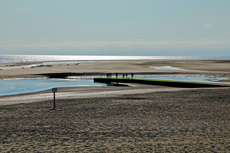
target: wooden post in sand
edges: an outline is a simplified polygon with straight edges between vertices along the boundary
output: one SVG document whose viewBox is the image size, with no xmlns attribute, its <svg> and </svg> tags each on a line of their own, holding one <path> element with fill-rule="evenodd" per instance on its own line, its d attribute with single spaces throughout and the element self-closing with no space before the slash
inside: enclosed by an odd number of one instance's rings
<svg viewBox="0 0 230 153">
<path fill-rule="evenodd" d="M 53 108 L 54 110 L 56 106 L 55 105 L 55 93 L 57 92 L 57 88 L 52 88 L 52 92 L 54 93 L 54 99 Z"/>
</svg>

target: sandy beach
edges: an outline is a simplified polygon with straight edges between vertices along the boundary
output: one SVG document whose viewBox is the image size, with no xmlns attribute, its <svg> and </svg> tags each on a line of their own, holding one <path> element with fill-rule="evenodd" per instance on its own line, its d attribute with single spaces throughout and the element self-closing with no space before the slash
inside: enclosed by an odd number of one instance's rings
<svg viewBox="0 0 230 153">
<path fill-rule="evenodd" d="M 97 97 L 71 98 L 58 99 L 56 110 L 52 110 L 52 99 L 49 99 L 31 103 L 0 106 L 0 134 L 0 152 L 229 152 L 230 150 L 230 122 L 230 104 L 229 87 L 222 89 L 207 89 L 173 90 L 163 89 L 165 90 L 146 93 L 134 94 L 130 93 L 124 94 L 116 94 L 102 95 Z M 141 91 L 147 87 L 135 87 Z M 158 90 L 163 87 L 152 86 Z M 118 87 L 121 89 L 126 87 Z M 124 91 L 131 89 L 123 89 Z"/>
<path fill-rule="evenodd" d="M 201 75 L 204 74 L 216 76 L 216 75 L 221 76 L 226 75 L 224 76 L 229 76 L 230 70 L 230 61 L 226 60 L 219 61 L 215 60 L 196 60 L 198 61 L 190 60 L 185 60 L 187 61 L 181 60 L 144 60 L 134 61 L 119 61 L 109 62 L 103 61 L 105 62 L 92 61 L 89 63 L 73 63 L 57 64 L 49 66 L 41 66 L 30 68 L 25 68 L 5 70 L 0 70 L 0 79 L 15 78 L 33 78 L 44 77 L 44 74 L 57 73 L 73 73 L 83 75 L 81 74 L 88 75 L 86 74 L 93 75 L 103 74 L 110 73 L 134 73 L 141 74 L 145 73 L 150 74 L 197 74 Z M 38 62 L 22 62 L 20 63 L 0 63 L 0 67 L 2 68 L 17 67 L 21 67 L 29 65 L 38 64 Z M 167 70 L 152 68 L 155 67 L 159 67 L 162 66 L 170 66 L 176 68 L 185 69 L 183 70 Z"/>
<path fill-rule="evenodd" d="M 230 88 L 179 88 L 150 85 L 130 84 L 127 86 L 120 86 L 66 87 L 58 88 L 58 92 L 56 95 L 56 110 L 52 110 L 53 102 L 52 93 L 48 90 L 35 93 L 0 97 L 0 152 L 230 152 Z M 90 73 L 124 73 L 175 74 L 191 74 L 230 77 L 230 61 L 169 61 L 159 60 L 157 61 L 133 61 L 111 62 L 98 62 L 74 64 L 59 64 L 59 65 L 9 70 L 0 70 L 0 79 L 13 78 L 23 78 L 44 77 L 46 73 L 81 73 L 85 74 Z M 151 67 L 170 66 L 187 70 L 162 70 Z M 8 65 L 29 65 L 34 63 L 1 63 L 0 67 L 10 67 Z"/>
</svg>

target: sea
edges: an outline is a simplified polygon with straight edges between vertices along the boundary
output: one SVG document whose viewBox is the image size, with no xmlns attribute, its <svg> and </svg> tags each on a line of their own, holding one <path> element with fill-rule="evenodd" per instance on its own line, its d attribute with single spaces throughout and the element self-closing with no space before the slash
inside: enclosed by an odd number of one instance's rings
<svg viewBox="0 0 230 153">
<path fill-rule="evenodd" d="M 230 60 L 230 56 L 78 56 L 72 55 L 74 56 L 66 55 L 0 55 L 0 63 L 6 63 L 29 62 L 40 62 L 43 64 L 48 64 L 43 62 L 49 61 L 49 63 L 54 64 L 57 62 L 61 63 L 65 62 L 72 62 L 83 63 L 89 61 L 105 61 L 109 62 L 112 61 L 135 60 Z M 92 77 L 91 79 L 87 78 L 63 79 L 47 79 L 42 78 L 34 79 L 28 79 L 23 78 L 19 79 L 10 79 L 0 80 L 0 96 L 12 95 L 16 95 L 26 93 L 36 92 L 51 89 L 55 87 L 74 86 L 104 86 L 106 84 L 94 83 Z M 145 78 L 156 79 L 173 80 L 205 82 L 214 82 L 218 81 L 228 79 L 226 78 L 210 78 L 205 76 L 171 75 L 154 75 L 150 76 L 150 75 L 146 76 L 142 75 L 143 76 L 135 76 L 135 78 Z M 13 68 L 0 68 L 3 72 L 8 69 L 12 69 Z M 13 69 L 21 68 L 22 67 L 14 67 Z M 227 82 L 222 82 L 225 83 Z"/>
<path fill-rule="evenodd" d="M 49 61 L 109 61 L 120 60 L 118 61 L 127 60 L 230 60 L 230 56 L 97 56 L 77 55 L 79 56 L 73 55 L 0 55 L 0 63 L 4 63 L 21 62 L 30 62 Z"/>
</svg>

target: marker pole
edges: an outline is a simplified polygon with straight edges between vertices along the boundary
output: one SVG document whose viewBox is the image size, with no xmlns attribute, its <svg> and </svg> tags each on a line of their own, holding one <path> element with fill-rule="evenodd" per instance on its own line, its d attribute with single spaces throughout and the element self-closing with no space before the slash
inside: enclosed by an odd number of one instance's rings
<svg viewBox="0 0 230 153">
<path fill-rule="evenodd" d="M 55 109 L 55 91 L 54 94 L 54 105 L 53 109 Z"/>
<path fill-rule="evenodd" d="M 55 92 L 57 92 L 57 88 L 52 88 L 52 92 L 54 93 L 54 98 L 53 102 L 54 100 L 53 108 L 54 110 L 56 106 L 55 105 Z"/>
</svg>

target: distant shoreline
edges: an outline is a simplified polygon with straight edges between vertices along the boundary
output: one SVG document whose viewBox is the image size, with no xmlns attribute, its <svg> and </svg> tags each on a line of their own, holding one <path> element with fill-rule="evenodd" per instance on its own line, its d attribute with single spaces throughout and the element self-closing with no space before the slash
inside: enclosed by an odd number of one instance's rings
<svg viewBox="0 0 230 153">
<path fill-rule="evenodd" d="M 14 69 L 4 70 L 0 70 L 0 79 L 19 78 L 35 78 L 53 75 L 63 75 L 61 74 L 70 75 L 94 75 L 110 73 L 123 73 L 146 74 L 186 74 L 209 75 L 221 75 L 230 76 L 230 69 L 229 67 L 230 61 L 226 60 L 131 60 L 127 61 L 123 61 L 115 62 L 114 61 L 103 63 L 105 62 L 100 62 L 96 61 L 88 63 L 68 63 L 58 64 L 46 66 L 39 66 L 31 68 Z M 184 69 L 183 71 L 175 69 L 174 70 L 160 69 L 156 69 L 152 67 L 159 67 L 161 66 L 168 66 L 175 67 L 179 69 Z M 31 65 L 41 63 L 39 62 L 21 62 L 19 66 Z M 12 63 L 0 63 L 0 67 L 12 67 L 7 65 L 12 65 Z M 14 63 L 14 65 L 18 65 L 18 63 Z"/>
<path fill-rule="evenodd" d="M 7 63 L 24 62 L 28 62 L 55 61 L 111 61 L 115 60 L 118 61 L 137 60 L 230 60 L 230 56 L 116 56 L 100 55 L 102 56 L 94 55 L 1 55 L 0 53 L 0 63 Z"/>
</svg>

